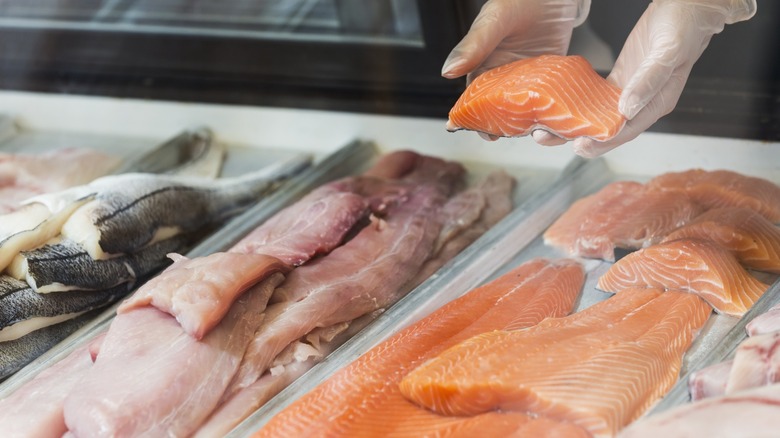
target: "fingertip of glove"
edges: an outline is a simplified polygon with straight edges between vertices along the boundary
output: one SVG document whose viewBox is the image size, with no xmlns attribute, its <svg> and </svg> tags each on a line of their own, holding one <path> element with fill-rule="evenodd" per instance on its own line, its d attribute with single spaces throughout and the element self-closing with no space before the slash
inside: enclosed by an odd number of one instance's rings
<svg viewBox="0 0 780 438">
<path fill-rule="evenodd" d="M 572 149 L 574 153 L 584 158 L 597 158 L 613 148 L 608 146 L 607 146 L 589 138 L 579 138 L 574 140 Z"/>
<path fill-rule="evenodd" d="M 442 67 L 441 76 L 448 79 L 454 79 L 464 75 L 466 72 L 461 71 L 466 63 L 465 59 L 458 57 L 449 57 L 445 62 Z"/>
<path fill-rule="evenodd" d="M 536 143 L 545 146 L 556 146 L 561 145 L 566 143 L 566 140 L 562 138 L 541 129 L 537 129 L 532 132 L 532 137 Z"/>
</svg>

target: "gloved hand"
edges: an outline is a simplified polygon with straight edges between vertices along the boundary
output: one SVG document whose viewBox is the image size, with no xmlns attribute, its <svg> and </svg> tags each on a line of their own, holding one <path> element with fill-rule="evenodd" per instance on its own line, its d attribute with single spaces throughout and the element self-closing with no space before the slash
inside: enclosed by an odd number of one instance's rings
<svg viewBox="0 0 780 438">
<path fill-rule="evenodd" d="M 451 79 L 468 74 L 467 82 L 485 71 L 520 59 L 547 54 L 565 55 L 568 49 L 573 28 L 585 21 L 590 7 L 590 0 L 489 0 L 482 8 L 465 37 L 450 53 L 442 68 L 442 76 Z M 538 129 L 533 135 L 549 141 L 558 142 L 559 138 Z M 480 134 L 484 138 L 494 140 L 498 137 Z"/>
<path fill-rule="evenodd" d="M 661 117 L 671 112 L 676 105 L 692 68 L 707 46 L 712 36 L 722 31 L 725 25 L 749 19 L 756 13 L 756 0 L 654 0 L 641 17 L 627 39 L 611 73 L 607 79 L 623 89 L 619 102 L 619 110 L 628 120 L 621 132 L 613 139 L 603 142 L 583 138 L 575 139 L 573 145 L 575 153 L 587 157 L 598 156 L 633 139 L 652 125 Z"/>
</svg>

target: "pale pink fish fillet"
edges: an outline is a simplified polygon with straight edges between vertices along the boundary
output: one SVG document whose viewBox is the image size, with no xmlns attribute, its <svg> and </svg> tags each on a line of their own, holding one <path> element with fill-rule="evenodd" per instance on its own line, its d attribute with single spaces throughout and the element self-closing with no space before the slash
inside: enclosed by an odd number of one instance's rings
<svg viewBox="0 0 780 438">
<path fill-rule="evenodd" d="M 780 382 L 780 333 L 769 334 L 753 336 L 742 342 L 737 349 L 724 393 L 731 394 L 743 390 L 772 384 Z"/>
<path fill-rule="evenodd" d="M 23 201 L 30 197 L 44 193 L 59 191 L 71 187 L 87 183 L 98 177 L 108 174 L 121 163 L 121 159 L 116 156 L 85 148 L 64 148 L 55 151 L 33 154 L 18 154 L 0 153 L 0 213 L 8 213 L 17 209 Z"/>
<path fill-rule="evenodd" d="M 647 183 L 648 187 L 655 190 L 682 192 L 687 194 L 696 202 L 700 204 L 706 209 L 725 207 L 744 207 L 749 208 L 759 213 L 775 224 L 780 222 L 780 187 L 769 181 L 761 178 L 746 176 L 735 172 L 724 170 L 707 171 L 700 169 L 693 169 L 688 171 L 667 173 L 656 177 Z"/>
<path fill-rule="evenodd" d="M 733 361 L 729 360 L 698 370 L 690 375 L 688 385 L 692 401 L 700 400 L 706 398 L 724 395 L 730 372 L 732 367 Z"/>
<path fill-rule="evenodd" d="M 610 261 L 615 261 L 614 251 L 616 247 L 634 249 L 645 247 L 657 243 L 672 230 L 688 223 L 701 212 L 701 208 L 694 204 L 688 196 L 683 193 L 672 192 L 668 193 L 648 190 L 640 183 L 629 181 L 622 181 L 608 184 L 598 192 L 577 201 L 561 216 L 552 224 L 544 234 L 545 243 L 560 248 L 569 255 L 593 258 L 599 258 Z"/>
<path fill-rule="evenodd" d="M 274 256 L 286 263 L 295 266 L 301 265 L 317 254 L 326 254 L 341 243 L 344 237 L 351 228 L 368 214 L 368 203 L 363 197 L 357 194 L 337 190 L 329 185 L 314 190 L 299 201 L 276 214 L 270 219 L 250 233 L 228 251 L 232 253 L 260 253 Z"/>
<path fill-rule="evenodd" d="M 271 292 L 283 279 L 282 274 L 275 274 L 244 294 L 236 301 L 220 324 L 200 341 L 186 334 L 173 317 L 152 307 L 142 307 L 117 316 L 112 323 L 92 370 L 79 384 L 79 390 L 71 392 L 65 401 L 65 418 L 68 429 L 77 436 L 186 436 L 192 434 L 213 410 L 238 366 L 248 343 L 264 316 L 255 309 L 264 307 Z"/>
<path fill-rule="evenodd" d="M 276 357 L 269 372 L 267 372 L 254 383 L 236 394 L 218 407 L 196 433 L 193 438 L 222 437 L 283 389 L 318 363 L 346 340 L 363 328 L 376 317 L 376 312 L 347 323 L 341 323 L 328 327 L 316 329 L 301 340 L 291 343 Z"/>
<path fill-rule="evenodd" d="M 615 136 L 625 124 L 625 119 L 618 110 L 619 88 L 600 77 L 586 60 L 579 56 L 542 55 L 537 57 L 523 59 L 506 64 L 483 73 L 471 83 L 450 111 L 447 129 L 452 132 L 463 128 L 497 136 L 510 137 L 526 135 L 535 129 L 544 129 L 563 138 L 589 137 L 603 142 Z"/>
<path fill-rule="evenodd" d="M 618 293 L 626 288 L 645 287 L 655 287 L 670 290 L 678 290 L 697 294 L 710 303 L 717 312 L 737 316 L 743 315 L 769 287 L 752 276 L 743 268 L 731 253 L 717 245 L 707 241 L 694 239 L 681 239 L 652 246 L 630 254 L 615 263 L 598 281 L 598 288 L 604 291 Z"/>
<path fill-rule="evenodd" d="M 325 257 L 293 271 L 280 290 L 306 288 L 309 293 L 301 293 L 302 299 L 287 305 L 281 314 L 264 322 L 249 346 L 240 368 L 227 393 L 227 397 L 253 383 L 267 370 L 273 360 L 287 345 L 318 327 L 324 327 L 351 320 L 392 304 L 409 290 L 403 288 L 430 255 L 441 226 L 437 213 L 447 199 L 437 190 L 426 185 L 410 193 L 409 198 L 390 208 L 385 219 L 376 219 L 351 240 Z"/>
<path fill-rule="evenodd" d="M 495 331 L 476 336 L 449 349 L 412 371 L 401 381 L 400 389 L 407 399 L 443 415 L 474 415 L 495 410 L 530 413 L 561 421 L 567 421 L 586 429 L 596 437 L 609 437 L 638 417 L 673 386 L 678 377 L 683 355 L 711 313 L 709 306 L 695 295 L 649 289 L 635 289 L 616 296 L 568 317 L 547 319 L 529 329 L 513 331 Z"/>
<path fill-rule="evenodd" d="M 280 314 L 265 321 L 248 347 L 240 368 L 226 394 L 229 397 L 255 382 L 269 367 L 273 359 L 288 345 L 318 327 L 324 327 L 351 320 L 389 305 L 409 291 L 407 284 L 430 256 L 441 226 L 437 213 L 447 199 L 436 188 L 422 185 L 405 199 L 399 199 L 397 205 L 389 207 L 385 219 L 375 219 L 354 238 L 325 257 L 293 271 L 279 290 L 292 289 L 302 299 L 291 303 L 285 302 L 286 308 Z"/>
<path fill-rule="evenodd" d="M 410 283 L 415 285 L 421 283 L 507 215 L 513 209 L 512 194 L 515 183 L 515 179 L 502 171 L 497 171 L 492 173 L 474 187 L 453 196 L 443 208 L 443 226 L 435 245 L 433 257 L 427 260 L 414 279 Z"/>
<path fill-rule="evenodd" d="M 697 238 L 711 241 L 730 251 L 744 266 L 756 270 L 774 273 L 780 273 L 780 229 L 763 216 L 751 209 L 743 207 L 727 207 L 710 210 L 697 217 L 689 224 L 671 233 L 666 237 L 665 242 L 682 238 Z"/>
<path fill-rule="evenodd" d="M 185 332 L 199 340 L 215 327 L 229 311 L 231 306 L 239 296 L 252 286 L 278 272 L 287 273 L 291 268 L 275 257 L 261 254 L 240 254 L 219 252 L 203 257 L 192 259 L 177 255 L 173 258 L 175 262 L 162 273 L 145 284 L 118 307 L 117 314 L 123 314 L 139 307 L 152 306 L 175 317 Z"/>
<path fill-rule="evenodd" d="M 777 426 L 780 415 L 780 384 L 767 386 L 718 397 L 709 398 L 692 403 L 685 404 L 673 409 L 641 419 L 622 431 L 618 438 L 672 438 L 695 437 L 722 438 L 747 437 L 756 438 L 769 438 L 777 435 Z"/>
<path fill-rule="evenodd" d="M 63 406 L 67 395 L 78 388 L 78 383 L 89 371 L 92 366 L 91 356 L 87 348 L 79 348 L 65 358 L 44 370 L 32 380 L 26 383 L 9 396 L 0 401 L 0 428 L 2 436 L 11 438 L 15 437 L 60 438 L 67 430 L 63 414 Z"/>
<path fill-rule="evenodd" d="M 780 304 L 773 307 L 768 311 L 756 317 L 746 325 L 746 330 L 749 336 L 752 336 L 780 331 Z"/>
</svg>

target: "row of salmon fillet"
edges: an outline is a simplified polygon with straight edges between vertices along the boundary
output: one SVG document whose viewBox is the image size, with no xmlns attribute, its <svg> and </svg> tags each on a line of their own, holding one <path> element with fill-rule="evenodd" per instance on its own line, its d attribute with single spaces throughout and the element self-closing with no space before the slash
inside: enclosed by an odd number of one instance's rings
<svg viewBox="0 0 780 438">
<path fill-rule="evenodd" d="M 376 347 L 269 421 L 255 436 L 535 436 L 684 436 L 700 427 L 697 416 L 669 420 L 642 420 L 625 430 L 677 382 L 683 356 L 714 309 L 739 315 L 767 288 L 754 279 L 739 263 L 772 271 L 778 262 L 778 234 L 771 206 L 780 206 L 780 189 L 768 182 L 728 172 L 693 171 L 662 176 L 646 184 L 620 182 L 578 202 L 549 229 L 545 236 L 574 255 L 603 256 L 618 244 L 631 248 L 649 246 L 618 261 L 599 281 L 600 288 L 618 293 L 613 297 L 568 317 L 583 286 L 584 274 L 577 261 L 535 259 L 454 301 Z M 669 211 L 686 211 L 682 219 L 668 221 Z M 651 208 L 667 204 L 670 197 L 680 204 L 667 209 Z M 747 241 L 755 248 L 752 253 L 743 247 Z M 732 255 L 741 251 L 754 257 Z M 743 285 L 760 284 L 754 290 Z M 653 197 L 666 198 L 664 204 Z"/>
</svg>

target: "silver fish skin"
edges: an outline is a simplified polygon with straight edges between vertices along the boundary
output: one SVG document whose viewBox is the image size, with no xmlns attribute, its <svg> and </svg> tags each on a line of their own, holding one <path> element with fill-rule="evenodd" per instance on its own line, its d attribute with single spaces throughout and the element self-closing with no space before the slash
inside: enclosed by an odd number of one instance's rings
<svg viewBox="0 0 780 438">
<path fill-rule="evenodd" d="M 64 322 L 42 328 L 18 339 L 0 343 L 0 380 L 7 378 L 64 339 L 97 315 L 101 310 L 94 310 Z"/>
<path fill-rule="evenodd" d="M 121 285 L 101 291 L 74 291 L 58 294 L 39 294 L 32 290 L 27 283 L 1 274 L 0 279 L 0 335 L 7 331 L 7 329 L 17 324 L 36 318 L 52 318 L 64 315 L 78 314 L 110 304 L 129 293 L 126 285 Z M 24 331 L 21 335 L 26 335 L 30 331 Z M 22 329 L 16 328 L 17 332 Z M 8 335 L 4 335 L 6 340 Z"/>
<path fill-rule="evenodd" d="M 61 228 L 62 236 L 80 243 L 94 259 L 104 259 L 116 254 L 129 254 L 146 245 L 182 233 L 191 232 L 211 224 L 217 223 L 247 208 L 263 196 L 276 188 L 279 183 L 299 172 L 310 164 L 311 156 L 299 155 L 291 159 L 239 177 L 216 180 L 189 177 L 141 174 L 128 174 L 102 178 L 90 185 L 96 189 L 94 199 L 74 212 Z"/>
<path fill-rule="evenodd" d="M 102 260 L 94 260 L 85 249 L 77 243 L 67 239 L 32 250 L 22 252 L 9 267 L 8 272 L 17 279 L 24 280 L 38 293 L 46 293 L 79 290 L 102 290 L 125 284 L 128 291 L 136 284 L 136 279 L 145 277 L 170 264 L 167 254 L 182 252 L 190 245 L 192 238 L 187 235 L 179 235 L 142 248 L 134 253 Z"/>
</svg>

